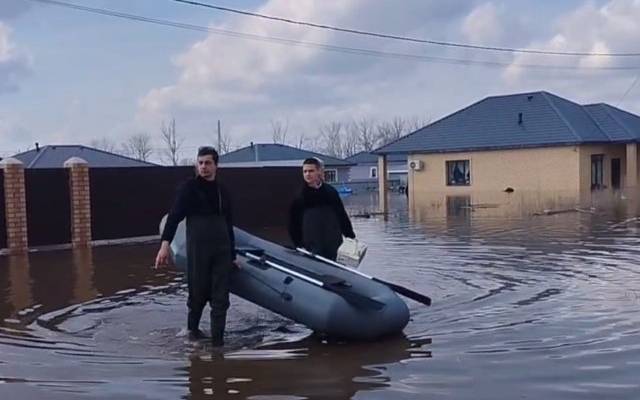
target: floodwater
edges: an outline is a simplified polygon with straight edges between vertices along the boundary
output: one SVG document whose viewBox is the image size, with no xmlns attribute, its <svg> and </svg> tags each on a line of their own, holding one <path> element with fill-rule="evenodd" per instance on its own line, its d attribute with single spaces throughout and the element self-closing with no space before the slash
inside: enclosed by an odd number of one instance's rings
<svg viewBox="0 0 640 400">
<path fill-rule="evenodd" d="M 568 213 L 545 216 L 502 217 L 467 211 L 444 215 L 421 213 L 419 220 L 406 210 L 403 196 L 393 198 L 394 212 L 387 217 L 353 218 L 357 234 L 370 248 L 360 270 L 432 296 L 432 308 L 408 300 L 413 318 L 402 336 L 373 343 L 324 342 L 305 328 L 235 297 L 229 315 L 227 344 L 221 351 L 210 348 L 206 342 L 190 343 L 178 334 L 185 324 L 185 288 L 181 276 L 171 269 L 157 271 L 150 268 L 157 248 L 156 244 L 98 248 L 84 252 L 65 251 L 33 253 L 26 257 L 0 257 L 0 399 L 227 399 L 425 399 L 639 399 L 640 391 L 640 224 L 614 212 Z M 366 195 L 346 199 L 353 213 L 371 206 Z"/>
</svg>

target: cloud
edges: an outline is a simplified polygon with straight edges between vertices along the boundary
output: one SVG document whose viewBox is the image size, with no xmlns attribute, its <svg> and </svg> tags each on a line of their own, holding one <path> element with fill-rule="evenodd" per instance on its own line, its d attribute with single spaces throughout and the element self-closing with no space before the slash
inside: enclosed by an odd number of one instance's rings
<svg viewBox="0 0 640 400">
<path fill-rule="evenodd" d="M 234 126 L 234 132 L 244 140 L 269 138 L 268 121 L 275 118 L 286 118 L 291 121 L 290 130 L 308 131 L 312 125 L 331 119 L 347 118 L 361 113 L 379 113 L 377 108 L 383 98 L 399 88 L 392 81 L 402 79 L 407 71 L 410 77 L 417 70 L 428 72 L 427 65 L 323 51 L 314 47 L 288 46 L 260 41 L 242 40 L 211 34 L 174 58 L 174 62 L 179 71 L 179 79 L 174 83 L 153 89 L 140 99 L 136 122 L 141 125 L 159 125 L 159 121 L 173 116 L 196 129 L 197 125 L 213 127 L 215 118 L 222 118 Z M 256 12 L 301 20 L 373 31 L 424 37 L 446 38 L 449 32 L 457 32 L 457 25 L 450 22 L 465 16 L 475 2 L 457 0 L 448 2 L 415 0 L 404 2 L 400 8 L 396 2 L 342 1 L 302 1 L 270 0 Z M 245 17 L 232 17 L 216 28 L 309 42 L 394 51 L 441 53 L 441 49 L 347 34 Z"/>
<path fill-rule="evenodd" d="M 505 32 L 501 23 L 500 11 L 493 2 L 489 2 L 480 5 L 473 10 L 464 20 L 462 28 L 463 34 L 469 42 L 477 44 L 496 44 L 502 41 L 503 36 Z"/>
<path fill-rule="evenodd" d="M 630 52 L 638 52 L 638 45 L 640 37 L 640 0 L 612 0 L 599 7 L 594 2 L 587 2 L 580 7 L 567 14 L 560 17 L 555 24 L 554 34 L 546 40 L 538 40 L 530 44 L 529 48 L 561 52 L 621 53 Z M 520 54 L 514 58 L 510 67 L 506 69 L 504 76 L 507 82 L 513 82 L 522 78 L 525 73 L 524 69 L 518 67 L 523 64 L 533 64 L 556 65 L 583 68 L 611 68 L 640 66 L 640 60 L 636 57 L 607 57 L 585 56 L 569 57 L 547 56 L 531 54 Z M 608 73 L 593 72 L 594 79 L 604 76 L 608 78 L 628 78 L 628 74 L 635 74 L 634 70 Z"/>
<path fill-rule="evenodd" d="M 18 80 L 24 76 L 29 74 L 30 70 L 30 60 L 25 54 L 18 50 L 12 42 L 10 37 L 11 31 L 7 25 L 0 21 L 0 93 L 14 91 L 18 89 Z"/>
</svg>

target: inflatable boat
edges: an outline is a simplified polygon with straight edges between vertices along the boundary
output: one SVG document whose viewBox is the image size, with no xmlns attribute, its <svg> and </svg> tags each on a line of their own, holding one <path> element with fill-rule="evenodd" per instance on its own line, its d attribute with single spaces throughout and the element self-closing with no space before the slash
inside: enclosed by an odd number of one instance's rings
<svg viewBox="0 0 640 400">
<path fill-rule="evenodd" d="M 365 275 L 360 272 L 314 255 L 302 249 L 290 249 L 254 236 L 238 228 L 234 228 L 237 256 L 240 268 L 234 272 L 230 289 L 232 293 L 258 305 L 306 326 L 316 332 L 339 338 L 363 340 L 369 340 L 401 332 L 410 319 L 407 304 L 395 293 L 399 287 Z M 179 226 L 171 246 L 174 263 L 179 270 L 186 271 L 186 245 L 185 220 Z"/>
</svg>

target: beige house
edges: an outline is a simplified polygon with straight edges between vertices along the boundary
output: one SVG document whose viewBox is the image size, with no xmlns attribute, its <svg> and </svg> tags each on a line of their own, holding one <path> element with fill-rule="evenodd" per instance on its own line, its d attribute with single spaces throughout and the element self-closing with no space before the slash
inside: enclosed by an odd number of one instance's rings
<svg viewBox="0 0 640 400">
<path fill-rule="evenodd" d="M 379 170 L 384 172 L 389 154 L 408 153 L 408 194 L 410 206 L 414 208 L 446 208 L 451 201 L 464 201 L 469 208 L 487 209 L 502 206 L 501 215 L 506 208 L 518 213 L 538 210 L 591 205 L 595 203 L 614 200 L 622 196 L 635 198 L 638 186 L 638 155 L 637 144 L 640 139 L 640 117 L 606 104 L 581 105 L 546 92 L 536 92 L 486 98 L 375 151 L 379 156 Z M 381 193 L 385 193 L 384 173 L 379 173 Z M 387 205 L 386 196 L 381 196 L 381 209 L 386 210 Z"/>
</svg>

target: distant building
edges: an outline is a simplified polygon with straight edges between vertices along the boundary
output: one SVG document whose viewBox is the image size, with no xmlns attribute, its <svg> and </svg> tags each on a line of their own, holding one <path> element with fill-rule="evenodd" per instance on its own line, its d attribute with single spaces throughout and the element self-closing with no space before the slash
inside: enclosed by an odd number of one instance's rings
<svg viewBox="0 0 640 400">
<path fill-rule="evenodd" d="M 353 163 L 349 170 L 349 179 L 348 186 L 357 192 L 366 191 L 378 191 L 378 155 L 363 151 L 345 159 L 347 161 Z M 407 181 L 407 158 L 406 154 L 392 154 L 387 158 L 388 166 L 388 178 L 391 190 L 400 190 L 406 187 Z"/>
<path fill-rule="evenodd" d="M 280 144 L 252 144 L 219 157 L 221 166 L 238 167 L 258 167 L 281 166 L 293 166 L 302 167 L 303 161 L 307 158 L 315 157 L 320 159 L 324 162 L 325 168 L 325 182 L 333 184 L 343 184 L 349 181 L 349 168 L 354 164 L 348 161 L 336 158 L 318 153 Z"/>
</svg>

